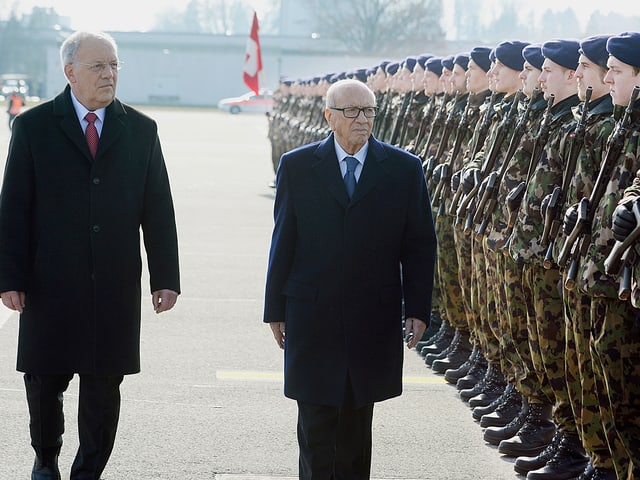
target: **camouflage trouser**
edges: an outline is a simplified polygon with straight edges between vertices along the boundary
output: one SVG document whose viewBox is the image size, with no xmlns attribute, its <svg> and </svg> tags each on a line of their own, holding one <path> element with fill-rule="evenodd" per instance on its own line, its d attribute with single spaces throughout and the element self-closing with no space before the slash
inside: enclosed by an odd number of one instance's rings
<svg viewBox="0 0 640 480">
<path fill-rule="evenodd" d="M 443 319 L 447 319 L 446 315 L 445 302 L 444 302 L 442 290 L 440 286 L 440 279 L 438 269 L 436 264 L 436 268 L 434 268 L 434 277 L 432 297 L 432 312 L 436 313 Z M 432 213 L 435 215 L 435 212 Z"/>
<path fill-rule="evenodd" d="M 513 352 L 506 352 L 506 356 L 514 366 L 516 389 L 524 396 L 528 398 L 532 397 L 534 393 L 541 390 L 540 381 L 533 368 L 529 339 L 525 299 L 522 286 L 522 267 L 518 265 L 508 253 L 505 252 L 499 256 L 499 273 L 503 278 L 503 284 L 508 324 L 508 329 L 513 345 Z"/>
<path fill-rule="evenodd" d="M 565 324 L 562 299 L 559 289 L 560 273 L 557 268 L 546 269 L 538 263 L 529 263 L 524 265 L 523 274 L 523 285 L 527 306 L 528 323 L 534 323 L 537 334 L 537 345 L 532 345 L 532 355 L 533 365 L 541 380 L 543 394 L 555 404 L 554 413 L 554 420 L 559 429 L 568 433 L 576 433 L 576 428 L 569 400 L 565 374 Z M 535 347 L 539 350 L 535 355 L 533 351 Z"/>
<path fill-rule="evenodd" d="M 480 319 L 480 327 L 478 333 L 479 340 L 484 356 L 490 364 L 499 364 L 501 356 L 499 343 L 491 328 L 491 321 L 488 319 L 491 314 L 488 307 L 489 303 L 486 273 L 486 264 L 484 251 L 482 243 L 482 237 L 477 237 L 475 233 L 471 233 L 473 282 L 472 283 L 472 296 L 473 308 L 479 313 Z"/>
<path fill-rule="evenodd" d="M 613 468 L 612 455 L 609 448 L 602 419 L 608 419 L 610 429 L 612 416 L 611 411 L 607 408 L 609 403 L 605 392 L 597 387 L 593 369 L 589 344 L 591 336 L 591 319 L 590 315 L 591 303 L 591 297 L 572 290 L 563 289 L 563 294 L 566 328 L 566 342 L 567 346 L 565 362 L 568 391 L 577 429 L 586 452 L 591 459 L 593 466 L 609 469 Z M 626 455 L 623 449 L 622 456 Z"/>
<path fill-rule="evenodd" d="M 503 285 L 504 281 L 504 272 L 501 271 L 499 258 L 502 254 L 491 249 L 487 244 L 486 237 L 483 237 L 483 247 L 485 255 L 487 279 L 488 298 L 490 302 L 488 308 L 491 312 L 488 319 L 491 323 L 491 329 L 498 342 L 500 350 L 500 358 L 501 370 L 509 382 L 515 381 L 517 367 L 521 362 L 512 356 L 515 351 L 507 317 L 507 308 L 505 294 Z"/>
<path fill-rule="evenodd" d="M 606 389 L 610 410 L 613 416 L 613 429 L 610 424 L 603 426 L 608 434 L 608 440 L 617 474 L 619 478 L 625 478 L 627 464 L 629 460 L 636 466 L 640 465 L 640 326 L 639 311 L 633 308 L 629 302 L 616 299 L 594 297 L 591 301 L 591 320 L 592 336 L 590 344 L 596 378 Z M 619 441 L 628 454 L 628 459 L 619 458 Z"/>
<path fill-rule="evenodd" d="M 446 312 L 446 316 L 451 326 L 459 330 L 468 331 L 468 324 L 462 298 L 462 292 L 460 287 L 458 271 L 459 269 L 454 240 L 453 227 L 450 216 L 441 216 L 436 218 L 435 222 L 437 238 L 437 262 L 438 278 L 440 285 L 440 291 Z"/>
<path fill-rule="evenodd" d="M 467 316 L 467 322 L 470 330 L 472 342 L 478 344 L 477 336 L 477 332 L 480 327 L 480 318 L 477 310 L 474 309 L 472 303 L 472 285 L 473 277 L 471 265 L 472 261 L 471 244 L 471 237 L 464 234 L 462 225 L 458 225 L 453 227 L 455 250 L 458 260 L 458 272 L 459 284 L 461 289 L 463 306 Z"/>
</svg>

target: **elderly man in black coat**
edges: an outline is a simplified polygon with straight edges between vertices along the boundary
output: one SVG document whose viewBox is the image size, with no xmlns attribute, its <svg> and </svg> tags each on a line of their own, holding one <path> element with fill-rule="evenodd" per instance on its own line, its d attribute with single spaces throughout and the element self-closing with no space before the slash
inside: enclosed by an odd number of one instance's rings
<svg viewBox="0 0 640 480">
<path fill-rule="evenodd" d="M 274 214 L 275 220 L 267 276 L 264 321 L 269 323 L 278 345 L 285 350 L 285 395 L 298 401 L 298 439 L 300 450 L 300 479 L 366 479 L 370 472 L 373 403 L 400 395 L 402 388 L 402 314 L 404 305 L 405 330 L 413 335 L 407 346 L 413 348 L 425 330 L 430 314 L 436 242 L 429 197 L 420 160 L 405 151 L 380 142 L 371 135 L 376 110 L 374 93 L 364 84 L 354 79 L 334 83 L 327 92 L 325 116 L 333 133 L 323 141 L 304 146 L 283 155 L 278 168 Z"/>
<path fill-rule="evenodd" d="M 154 121 L 115 98 L 119 63 L 116 44 L 109 35 L 77 32 L 68 37 L 61 46 L 61 58 L 68 85 L 57 97 L 25 112 L 15 119 L 0 198 L 0 290 L 4 305 L 20 313 L 17 369 L 24 374 L 30 418 L 31 443 L 36 453 L 32 480 L 59 480 L 57 461 L 64 429 L 62 396 L 74 374 L 80 377 L 78 424 L 80 444 L 71 472 L 71 479 L 99 479 L 112 450 L 116 434 L 120 403 L 119 387 L 124 375 L 140 371 L 139 349 L 141 306 L 141 277 L 140 228 L 144 236 L 154 309 L 158 313 L 172 309 L 180 291 L 175 217 L 168 177 Z"/>
</svg>

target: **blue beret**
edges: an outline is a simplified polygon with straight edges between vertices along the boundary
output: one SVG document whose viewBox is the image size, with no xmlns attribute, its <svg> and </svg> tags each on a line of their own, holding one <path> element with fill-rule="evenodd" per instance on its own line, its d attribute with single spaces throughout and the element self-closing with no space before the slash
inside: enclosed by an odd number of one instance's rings
<svg viewBox="0 0 640 480">
<path fill-rule="evenodd" d="M 366 83 L 367 79 L 367 69 L 363 68 L 361 68 L 356 70 L 352 73 L 352 77 L 364 83 Z"/>
<path fill-rule="evenodd" d="M 426 64 L 427 60 L 428 60 L 434 56 L 430 54 L 420 54 L 417 59 L 417 63 L 424 69 L 426 68 Z"/>
<path fill-rule="evenodd" d="M 470 53 L 470 57 L 480 68 L 486 72 L 490 69 L 491 65 L 490 55 L 491 49 L 490 47 L 479 46 L 473 48 Z"/>
<path fill-rule="evenodd" d="M 496 49 L 494 48 L 490 51 L 489 56 L 489 58 L 492 63 L 496 61 Z"/>
<path fill-rule="evenodd" d="M 386 71 L 386 68 L 389 63 L 391 63 L 392 62 L 388 60 L 384 60 L 376 67 L 375 67 L 376 69 L 379 68 L 383 70 L 384 71 Z"/>
<path fill-rule="evenodd" d="M 640 32 L 623 32 L 608 39 L 606 47 L 609 54 L 626 64 L 636 67 L 640 67 Z"/>
<path fill-rule="evenodd" d="M 329 81 L 330 83 L 334 83 L 340 80 L 340 75 L 338 74 L 334 74 L 330 77 Z"/>
<path fill-rule="evenodd" d="M 575 70 L 577 68 L 579 61 L 579 51 L 580 45 L 577 40 L 567 39 L 557 39 L 545 42 L 542 46 L 542 52 L 544 56 L 557 64 L 569 69 Z"/>
<path fill-rule="evenodd" d="M 405 59 L 402 63 L 403 68 L 405 68 L 412 72 L 417 62 L 417 57 L 410 56 Z"/>
<path fill-rule="evenodd" d="M 442 72 L 442 61 L 441 57 L 431 57 L 425 64 L 427 70 L 437 75 L 437 76 L 441 76 Z"/>
<path fill-rule="evenodd" d="M 441 61 L 443 68 L 445 68 L 449 70 L 453 70 L 454 64 L 454 57 L 455 56 L 451 55 L 441 59 Z"/>
<path fill-rule="evenodd" d="M 400 67 L 399 63 L 395 62 L 391 62 L 386 66 L 385 70 L 388 75 L 393 75 L 397 72 Z"/>
<path fill-rule="evenodd" d="M 503 64 L 513 70 L 521 71 L 523 67 L 524 61 L 522 54 L 522 49 L 530 43 L 516 40 L 512 41 L 506 41 L 502 42 L 496 46 L 495 51 L 496 58 Z"/>
<path fill-rule="evenodd" d="M 590 60 L 606 70 L 608 69 L 607 64 L 607 60 L 609 56 L 606 47 L 607 42 L 611 35 L 594 35 L 580 40 L 580 46 L 579 53 L 585 56 Z"/>
<path fill-rule="evenodd" d="M 544 61 L 544 57 L 542 53 L 542 44 L 530 44 L 523 48 L 522 53 L 523 58 L 530 64 L 539 70 L 542 70 L 542 66 Z"/>
<path fill-rule="evenodd" d="M 458 65 L 464 69 L 466 71 L 468 67 L 469 58 L 469 54 L 459 54 L 455 56 L 454 61 L 454 65 Z"/>
</svg>

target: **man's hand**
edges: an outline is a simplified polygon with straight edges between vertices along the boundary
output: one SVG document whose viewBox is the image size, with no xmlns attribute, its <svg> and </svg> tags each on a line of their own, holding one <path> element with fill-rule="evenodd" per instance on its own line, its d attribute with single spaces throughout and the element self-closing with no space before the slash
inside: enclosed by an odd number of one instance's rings
<svg viewBox="0 0 640 480">
<path fill-rule="evenodd" d="M 8 308 L 15 311 L 22 313 L 25 306 L 25 293 L 16 291 L 7 291 L 0 294 L 3 304 Z"/>
<path fill-rule="evenodd" d="M 626 202 L 617 206 L 613 214 L 612 221 L 612 230 L 614 238 L 619 242 L 623 242 L 626 238 L 637 226 L 637 220 L 632 210 L 633 202 Z"/>
<path fill-rule="evenodd" d="M 282 349 L 284 349 L 285 333 L 285 322 L 271 322 L 269 324 L 277 344 Z"/>
<path fill-rule="evenodd" d="M 152 302 L 154 309 L 155 313 L 161 313 L 170 310 L 176 304 L 178 293 L 174 291 L 166 289 L 162 289 L 164 290 L 159 290 L 152 293 Z"/>
<path fill-rule="evenodd" d="M 407 318 L 405 321 L 405 336 L 411 336 L 407 344 L 407 348 L 411 349 L 414 348 L 421 339 L 427 327 L 425 322 L 416 318 Z"/>
</svg>

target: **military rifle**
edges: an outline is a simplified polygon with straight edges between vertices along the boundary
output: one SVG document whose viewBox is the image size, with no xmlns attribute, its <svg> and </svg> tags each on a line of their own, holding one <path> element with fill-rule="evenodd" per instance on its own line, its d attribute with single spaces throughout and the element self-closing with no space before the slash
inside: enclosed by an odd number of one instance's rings
<svg viewBox="0 0 640 480">
<path fill-rule="evenodd" d="M 464 138 L 467 132 L 471 118 L 471 111 L 473 107 L 472 95 L 469 95 L 465 107 L 458 124 L 455 140 L 449 158 L 449 162 L 443 165 L 443 169 L 437 186 L 434 193 L 433 198 L 437 199 L 438 205 L 438 211 L 437 216 L 444 216 L 445 201 L 449 194 L 451 187 L 451 179 L 453 171 L 453 167 L 455 160 L 459 153 Z"/>
<path fill-rule="evenodd" d="M 377 124 L 379 127 L 376 136 L 378 138 L 381 140 L 385 140 L 386 131 L 388 127 L 390 120 L 391 114 L 391 110 L 393 102 L 394 95 L 392 90 L 387 89 L 385 93 L 384 106 L 381 111 L 380 120 Z"/>
<path fill-rule="evenodd" d="M 499 170 L 491 172 L 487 181 L 484 192 L 478 205 L 473 220 L 474 225 L 480 223 L 476 232 L 482 236 L 485 232 L 492 215 L 497 205 L 497 199 L 500 186 L 506 173 L 511 159 L 515 154 L 523 137 L 533 104 L 537 101 L 540 92 L 539 88 L 535 88 L 530 98 L 524 111 L 520 117 L 514 129 L 502 163 Z M 520 98 L 513 101 L 520 101 Z"/>
<path fill-rule="evenodd" d="M 406 92 L 403 96 L 402 102 L 397 111 L 396 116 L 394 120 L 390 138 L 388 143 L 393 145 L 397 145 L 397 141 L 400 131 L 402 124 L 406 118 L 407 112 L 413 98 L 414 92 L 413 90 L 409 92 Z"/>
<path fill-rule="evenodd" d="M 578 155 L 584 145 L 584 140 L 587 120 L 593 88 L 590 85 L 585 92 L 585 99 L 579 121 L 577 123 L 571 138 L 568 160 L 564 170 L 562 185 L 561 187 L 555 186 L 545 213 L 545 220 L 543 233 L 541 239 L 541 246 L 548 245 L 547 250 L 543 264 L 545 269 L 550 269 L 553 264 L 553 253 L 555 238 L 559 232 L 562 221 L 562 212 L 565 201 L 565 197 L 567 193 L 576 168 Z"/>
<path fill-rule="evenodd" d="M 429 181 L 435 167 L 434 156 L 429 157 L 429 159 L 425 159 L 430 147 L 446 120 L 445 114 L 447 105 L 450 99 L 449 94 L 444 94 L 441 105 L 439 107 L 434 117 L 429 135 L 423 149 L 418 156 L 423 159 L 423 168 L 427 181 Z"/>
<path fill-rule="evenodd" d="M 476 196 L 481 186 L 481 181 L 492 171 L 500 153 L 502 145 L 504 142 L 509 125 L 511 124 L 516 113 L 519 102 L 523 92 L 519 90 L 514 96 L 508 111 L 496 128 L 497 131 L 488 154 L 484 161 L 479 173 L 479 178 L 477 178 L 473 188 L 462 200 L 458 209 L 458 215 L 461 219 L 466 216 L 466 220 L 464 228 L 465 233 L 469 233 L 473 225 L 474 213 L 470 207 L 470 203 Z"/>
<path fill-rule="evenodd" d="M 412 91 L 408 102 L 406 106 L 404 111 L 403 118 L 397 140 L 397 146 L 402 148 L 404 144 L 409 125 L 409 121 L 411 120 L 410 114 L 413 103 L 415 98 L 416 92 Z"/>
<path fill-rule="evenodd" d="M 423 110 L 423 115 L 418 127 L 417 133 L 415 138 L 413 142 L 413 148 L 409 150 L 414 153 L 419 150 L 425 135 L 426 127 L 429 123 L 433 114 L 436 97 L 435 93 L 429 97 L 429 100 Z"/>
<path fill-rule="evenodd" d="M 440 160 L 449 141 L 449 138 L 454 129 L 455 125 L 456 108 L 455 108 L 460 96 L 460 92 L 457 91 L 454 98 L 452 107 L 451 108 L 444 123 L 444 128 L 440 137 L 438 147 L 435 154 L 426 160 L 428 167 L 426 178 L 427 180 L 431 180 L 434 169 L 438 165 Z M 436 195 L 434 194 L 432 199 L 437 199 Z"/>
<path fill-rule="evenodd" d="M 565 288 L 570 290 L 574 287 L 580 258 L 587 251 L 591 238 L 590 232 L 597 206 L 604 194 L 614 168 L 622 152 L 632 117 L 633 105 L 640 92 L 640 86 L 635 86 L 632 92 L 629 103 L 622 118 L 616 125 L 607 145 L 607 151 L 589 199 L 583 196 L 578 206 L 578 219 L 572 231 L 567 238 L 559 255 L 558 262 L 559 267 L 565 267 L 569 258 L 571 258 L 565 281 Z"/>
<path fill-rule="evenodd" d="M 633 201 L 632 211 L 636 219 L 636 226 L 625 239 L 624 241 L 617 241 L 605 261 L 604 264 L 606 274 L 614 276 L 618 275 L 623 264 L 624 268 L 622 279 L 619 290 L 619 299 L 626 300 L 629 298 L 631 290 L 631 280 L 633 269 L 637 261 L 637 255 L 635 249 L 635 244 L 640 238 L 640 201 Z"/>
<path fill-rule="evenodd" d="M 535 138 L 531 156 L 528 168 L 526 180 L 522 182 L 510 191 L 506 198 L 507 208 L 510 214 L 508 224 L 509 229 L 513 228 L 519 208 L 525 193 L 526 187 L 529 182 L 538 163 L 542 155 L 549 136 L 552 118 L 551 111 L 555 101 L 555 94 L 550 94 L 547 102 L 547 106 L 541 122 L 539 130 Z"/>
<path fill-rule="evenodd" d="M 478 132 L 469 158 L 473 160 L 484 144 L 490 127 L 492 115 L 497 97 L 496 92 L 492 92 L 489 101 L 488 105 L 477 131 Z M 461 186 L 458 186 L 451 203 L 449 214 L 453 215 L 457 213 L 458 203 L 463 192 Z M 456 220 L 458 221 L 460 217 Z"/>
</svg>

